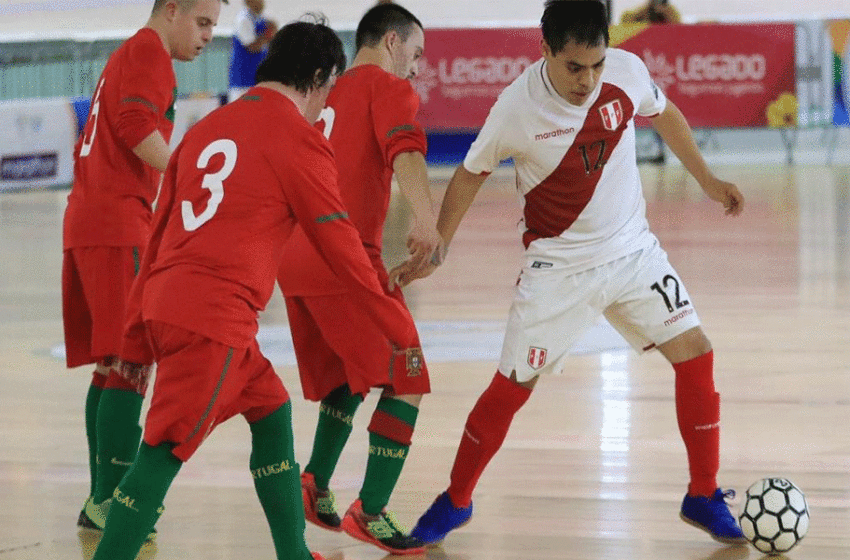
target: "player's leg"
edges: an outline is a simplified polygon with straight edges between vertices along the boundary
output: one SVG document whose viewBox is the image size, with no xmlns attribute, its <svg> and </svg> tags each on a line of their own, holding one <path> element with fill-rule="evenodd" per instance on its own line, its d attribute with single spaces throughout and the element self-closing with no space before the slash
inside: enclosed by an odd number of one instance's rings
<svg viewBox="0 0 850 560">
<path fill-rule="evenodd" d="M 164 443 L 154 446 L 143 443 L 133 464 L 115 491 L 109 507 L 104 532 L 92 560 L 131 560 L 135 558 L 163 510 L 163 501 L 170 486 L 180 469 L 183 462 L 173 455 L 171 443 Z"/>
<path fill-rule="evenodd" d="M 97 477 L 97 450 L 96 427 L 97 409 L 108 372 L 108 367 L 97 363 L 91 355 L 91 318 L 73 250 L 64 250 L 63 257 L 61 280 L 63 325 L 67 367 L 71 368 L 86 364 L 95 363 L 95 367 L 87 393 L 85 404 L 85 425 L 89 456 L 90 480 L 90 491 L 78 519 L 77 525 L 88 528 L 91 524 L 85 515 L 85 508 L 94 493 Z"/>
<path fill-rule="evenodd" d="M 640 253 L 622 269 L 620 291 L 605 313 L 609 321 L 639 352 L 657 348 L 672 364 L 675 374 L 675 398 L 678 424 L 687 452 L 690 475 L 688 493 L 683 501 L 682 518 L 706 530 L 716 539 L 728 543 L 743 542 L 741 533 L 724 500 L 724 492 L 716 486 L 719 467 L 719 430 L 720 413 L 719 396 L 714 387 L 712 347 L 701 327 L 690 296 L 681 280 L 669 262 L 666 253 L 657 245 Z"/>
<path fill-rule="evenodd" d="M 108 394 L 108 377 L 118 349 L 120 333 L 120 315 L 123 308 L 124 288 L 131 281 L 135 271 L 132 263 L 127 266 L 125 249 L 96 247 L 66 250 L 63 255 L 62 285 L 63 307 L 63 321 L 65 333 L 66 361 L 69 367 L 96 363 L 86 400 L 85 413 L 91 482 L 89 496 L 78 519 L 78 526 L 98 530 L 102 529 L 106 512 L 100 505 L 111 496 L 111 491 L 126 470 L 126 466 L 121 466 L 121 472 L 106 496 L 96 497 L 99 482 L 113 465 L 98 458 L 99 451 L 110 448 L 109 438 L 99 437 L 98 417 L 101 404 L 110 398 L 104 399 L 104 393 Z M 131 462 L 135 452 L 133 448 L 132 456 L 121 462 Z M 132 424 L 138 427 L 138 412 Z M 109 307 L 118 304 L 118 312 Z M 134 446 L 138 446 L 139 439 L 136 435 Z"/>
<path fill-rule="evenodd" d="M 232 413 L 242 413 L 249 424 L 252 437 L 252 449 L 249 464 L 255 489 L 269 525 L 278 560 L 291 559 L 307 560 L 311 558 L 305 539 L 305 518 L 298 464 L 295 459 L 290 396 L 269 362 L 260 353 L 258 345 L 254 343 L 247 351 L 239 369 L 250 373 L 238 399 L 234 401 L 225 417 Z"/>
<path fill-rule="evenodd" d="M 539 376 L 521 382 L 517 380 L 515 371 L 508 377 L 497 371 L 490 384 L 480 396 L 467 419 L 450 476 L 450 484 L 446 492 L 440 494 L 431 506 L 420 518 L 410 534 L 425 543 L 436 543 L 442 541 L 449 532 L 466 524 L 472 518 L 472 494 L 485 468 L 501 447 L 516 413 L 527 401 Z"/>
<path fill-rule="evenodd" d="M 347 409 L 338 404 L 334 416 L 341 416 L 354 409 L 353 395 L 366 394 L 372 386 L 385 389 L 369 424 L 369 456 L 364 482 L 358 499 L 348 510 L 341 523 L 341 528 L 351 535 L 395 554 L 422 553 L 424 545 L 404 532 L 386 508 L 407 456 L 422 394 L 430 392 L 430 382 L 418 339 L 414 341 L 414 347 L 395 351 L 380 329 L 360 312 L 350 296 L 343 294 L 336 296 L 302 298 L 311 316 L 328 347 L 344 366 L 345 384 L 350 392 L 341 395 L 337 402 L 350 403 Z M 334 426 L 336 432 L 326 439 L 328 448 L 337 440 L 348 437 L 348 427 Z M 339 317 L 359 317 L 359 321 L 341 321 Z M 399 289 L 393 296 L 404 302 Z M 299 357 L 299 367 L 306 362 Z M 314 467 L 312 457 L 308 472 Z M 315 378 L 321 372 L 317 368 Z"/>
<path fill-rule="evenodd" d="M 467 418 L 450 477 L 450 485 L 420 518 L 411 534 L 427 543 L 441 542 L 448 533 L 468 522 L 472 514 L 472 495 L 481 475 L 504 441 L 515 414 L 527 401 L 539 375 L 559 370 L 572 343 L 599 318 L 601 309 L 589 303 L 599 283 L 597 271 L 566 276 L 546 269 L 536 269 L 526 266 L 523 270 L 510 311 L 499 368 L 490 384 L 481 395 Z"/>
<path fill-rule="evenodd" d="M 99 405 L 97 419 L 97 430 L 99 445 L 98 454 L 99 472 L 93 502 L 98 505 L 111 498 L 114 490 L 134 461 L 141 439 L 142 430 L 139 424 L 143 397 L 134 385 L 122 378 L 115 368 L 119 363 L 115 360 L 108 377 Z"/>
<path fill-rule="evenodd" d="M 89 387 L 85 403 L 85 418 L 86 434 L 89 453 L 90 481 L 90 492 L 77 519 L 77 525 L 87 529 L 100 530 L 102 526 L 94 522 L 85 511 L 94 506 L 93 498 L 95 493 L 98 476 L 97 441 L 97 413 L 100 400 L 107 378 L 109 367 L 98 362 L 95 367 Z"/>
<path fill-rule="evenodd" d="M 120 376 L 116 357 L 120 350 L 123 332 L 124 311 L 129 291 L 138 269 L 139 249 L 132 247 L 94 247 L 78 251 L 77 256 L 83 279 L 83 287 L 92 317 L 91 354 L 100 358 L 100 363 L 110 368 L 97 408 L 96 432 L 98 469 L 92 505 L 85 510 L 95 523 L 102 526 L 103 520 L 100 506 L 112 497 L 112 493 L 135 458 L 141 437 L 139 421 L 143 398 L 141 390 Z"/>
<path fill-rule="evenodd" d="M 391 391 L 385 390 L 378 403 L 369 424 L 369 451 L 364 481 L 358 498 L 349 508 L 342 522 L 342 527 L 349 535 L 374 545 L 393 554 L 418 554 L 424 552 L 424 543 L 408 535 L 386 508 L 408 456 L 422 395 L 394 395 Z"/>
<path fill-rule="evenodd" d="M 341 520 L 337 511 L 334 494 L 330 489 L 330 481 L 339 459 L 351 433 L 353 417 L 363 399 L 363 394 L 352 394 L 347 383 L 343 361 L 327 343 L 307 304 L 314 298 L 285 297 L 287 312 L 304 395 L 307 399 L 320 401 L 319 415 L 310 458 L 301 477 L 304 506 L 307 520 L 323 528 L 334 531 L 340 531 Z M 319 303 L 313 304 L 321 306 L 322 298 L 315 298 Z M 335 303 L 331 302 L 326 306 L 332 308 Z"/>
<path fill-rule="evenodd" d="M 302 475 L 302 486 L 304 491 L 305 511 L 310 521 L 324 528 L 335 531 L 341 531 L 341 520 L 337 512 L 334 494 L 329 488 L 330 480 L 346 443 L 351 433 L 353 417 L 364 396 L 357 394 L 352 395 L 346 384 L 333 391 L 321 401 L 318 420 L 311 455 Z"/>
<path fill-rule="evenodd" d="M 675 398 L 677 419 L 681 435 L 687 451 L 690 479 L 688 491 L 682 502 L 681 516 L 683 520 L 708 532 L 714 539 L 724 543 L 745 543 L 745 538 L 724 500 L 728 494 L 734 496 L 734 491 L 724 491 L 718 487 L 717 479 L 720 463 L 720 396 L 715 390 L 713 370 L 713 353 L 710 343 L 700 327 L 695 327 L 658 346 L 659 350 L 672 364 L 675 374 Z"/>
<path fill-rule="evenodd" d="M 295 462 L 291 418 L 291 403 L 288 401 L 274 412 L 255 422 L 250 423 L 252 438 L 252 450 L 250 460 L 250 467 L 256 492 L 269 524 L 278 558 L 300 558 L 307 559 L 311 557 L 304 538 L 305 520 L 298 464 Z"/>
</svg>

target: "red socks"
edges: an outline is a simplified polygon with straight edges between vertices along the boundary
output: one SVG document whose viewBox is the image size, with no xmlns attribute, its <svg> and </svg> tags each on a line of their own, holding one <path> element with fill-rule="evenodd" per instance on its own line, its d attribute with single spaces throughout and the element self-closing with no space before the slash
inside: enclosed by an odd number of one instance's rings
<svg viewBox="0 0 850 560">
<path fill-rule="evenodd" d="M 448 494 L 455 507 L 468 507 L 472 499 L 472 493 L 482 473 L 486 466 L 502 445 L 515 413 L 522 407 L 531 394 L 531 390 L 518 385 L 502 374 L 497 372 L 488 388 L 481 395 L 468 417 L 451 474 Z"/>
<path fill-rule="evenodd" d="M 691 482 L 687 491 L 691 495 L 711 496 L 717 487 L 716 478 L 719 468 L 720 400 L 713 383 L 713 351 L 684 362 L 673 364 L 675 375 L 675 395 L 678 424 L 687 452 Z"/>
</svg>

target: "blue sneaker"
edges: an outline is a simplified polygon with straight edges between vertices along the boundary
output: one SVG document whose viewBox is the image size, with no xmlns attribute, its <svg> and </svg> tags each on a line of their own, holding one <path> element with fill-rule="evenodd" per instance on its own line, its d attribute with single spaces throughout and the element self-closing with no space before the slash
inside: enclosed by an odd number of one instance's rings
<svg viewBox="0 0 850 560">
<path fill-rule="evenodd" d="M 726 498 L 731 499 L 735 497 L 735 491 L 731 489 L 724 491 L 718 487 L 712 497 L 684 495 L 680 516 L 682 520 L 709 533 L 714 540 L 727 544 L 738 544 L 747 542 L 738 524 L 734 518 L 726 502 Z"/>
<path fill-rule="evenodd" d="M 447 492 L 440 494 L 429 508 L 420 518 L 410 535 L 427 544 L 439 543 L 444 540 L 448 533 L 466 524 L 470 521 L 473 511 L 472 503 L 467 507 L 455 507 L 451 501 Z"/>
</svg>

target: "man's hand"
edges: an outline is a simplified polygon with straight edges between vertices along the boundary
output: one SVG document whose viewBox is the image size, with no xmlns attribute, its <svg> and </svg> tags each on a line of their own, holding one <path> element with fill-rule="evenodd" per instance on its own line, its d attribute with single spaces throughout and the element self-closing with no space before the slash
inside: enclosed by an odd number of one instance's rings
<svg viewBox="0 0 850 560">
<path fill-rule="evenodd" d="M 403 288 L 414 280 L 424 278 L 428 276 L 434 272 L 438 266 L 429 260 L 423 267 L 414 267 L 411 259 L 406 260 L 389 271 L 389 288 L 391 292 L 397 287 Z"/>
<path fill-rule="evenodd" d="M 735 185 L 712 176 L 707 180 L 701 186 L 709 198 L 720 203 L 724 206 L 726 215 L 737 216 L 743 211 L 744 201 L 744 197 Z"/>
<path fill-rule="evenodd" d="M 425 224 L 418 220 L 414 224 L 407 238 L 407 246 L 410 256 L 409 260 L 414 268 L 424 267 L 430 261 L 436 258 L 436 265 L 441 264 L 445 252 L 443 248 L 443 241 L 434 224 L 435 221 L 429 224 Z"/>
</svg>

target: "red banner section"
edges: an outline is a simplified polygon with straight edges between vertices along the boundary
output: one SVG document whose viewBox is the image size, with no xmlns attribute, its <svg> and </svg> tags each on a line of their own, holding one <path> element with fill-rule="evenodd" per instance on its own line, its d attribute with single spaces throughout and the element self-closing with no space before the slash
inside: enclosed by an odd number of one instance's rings
<svg viewBox="0 0 850 560">
<path fill-rule="evenodd" d="M 430 29 L 425 31 L 425 56 L 421 61 L 419 74 L 413 83 L 421 99 L 419 118 L 421 124 L 427 131 L 477 130 L 482 126 L 490 108 L 502 90 L 522 73 L 524 69 L 541 57 L 540 44 L 541 34 L 538 28 L 516 29 Z"/>
<path fill-rule="evenodd" d="M 693 127 L 755 127 L 792 125 L 796 118 L 794 24 L 714 25 L 633 25 L 612 27 L 612 44 L 641 56 L 656 82 L 682 111 Z M 426 31 L 426 53 L 414 84 L 421 97 L 420 122 L 429 131 L 475 130 L 480 128 L 499 93 L 527 67 L 540 57 L 540 31 L 536 28 L 516 29 L 432 29 Z"/>
<path fill-rule="evenodd" d="M 794 24 L 764 24 L 730 25 L 703 24 L 699 25 L 656 25 L 635 29 L 636 33 L 622 41 L 618 46 L 636 54 L 644 60 L 655 82 L 682 111 L 692 127 L 745 127 L 788 126 L 796 123 L 795 34 Z M 612 32 L 612 41 L 619 32 L 628 31 L 629 26 L 617 26 Z"/>
</svg>

